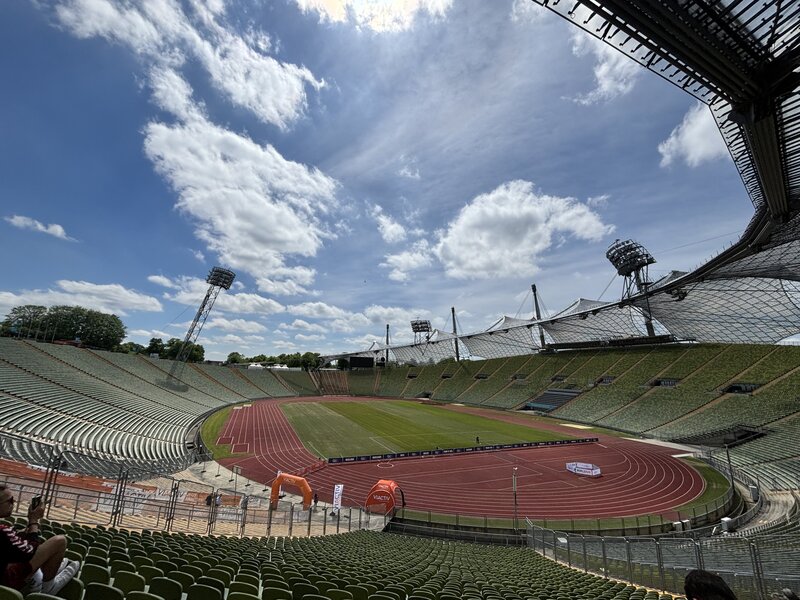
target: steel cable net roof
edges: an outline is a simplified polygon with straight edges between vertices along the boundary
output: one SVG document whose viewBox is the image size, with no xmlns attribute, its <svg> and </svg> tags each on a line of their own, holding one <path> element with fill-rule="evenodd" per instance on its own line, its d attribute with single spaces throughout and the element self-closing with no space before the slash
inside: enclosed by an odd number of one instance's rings
<svg viewBox="0 0 800 600">
<path fill-rule="evenodd" d="M 637 322 L 643 324 L 644 320 L 638 308 L 627 304 L 620 308 L 618 303 L 611 304 L 595 300 L 579 299 L 566 309 L 549 320 L 543 322 L 544 329 L 557 344 L 576 343 L 638 337 L 645 334 L 644 326 L 637 326 Z"/>
<path fill-rule="evenodd" d="M 486 358 L 494 358 L 530 354 L 541 348 L 538 339 L 538 329 L 533 326 L 535 321 L 503 316 L 500 320 L 485 331 L 464 336 L 460 336 L 460 340 L 469 351 L 471 355 Z"/>
<path fill-rule="evenodd" d="M 451 358 L 455 358 L 455 354 L 454 335 L 438 330 L 434 330 L 429 338 L 427 342 L 400 346 L 392 346 L 391 349 L 398 362 L 418 364 L 434 363 Z"/>
<path fill-rule="evenodd" d="M 774 343 L 800 332 L 800 308 L 794 300 L 800 300 L 795 284 L 777 279 L 749 278 L 717 279 L 691 283 L 677 292 L 656 294 L 648 299 L 652 316 L 663 324 L 675 337 L 706 342 L 752 343 Z M 637 300 L 637 304 L 644 306 L 644 300 Z"/>
</svg>

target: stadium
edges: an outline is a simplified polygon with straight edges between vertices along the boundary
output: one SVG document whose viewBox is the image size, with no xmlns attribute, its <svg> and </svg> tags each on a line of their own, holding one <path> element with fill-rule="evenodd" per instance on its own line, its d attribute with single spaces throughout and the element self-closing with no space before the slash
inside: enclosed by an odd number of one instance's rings
<svg viewBox="0 0 800 600">
<path fill-rule="evenodd" d="M 478 332 L 435 331 L 427 321 L 413 321 L 413 344 L 374 343 L 370 348 L 324 356 L 322 368 L 306 370 L 186 362 L 218 295 L 232 287 L 233 272 L 215 267 L 207 278 L 208 289 L 175 361 L 16 337 L 0 337 L 0 455 L 5 485 L 15 494 L 17 510 L 9 524 L 25 525 L 24 508 L 35 495 L 48 501 L 43 533 L 68 535 L 67 557 L 82 562 L 80 574 L 58 594 L 61 598 L 349 600 L 551 599 L 585 598 L 665 600 L 682 595 L 685 574 L 697 568 L 718 572 L 741 599 L 764 598 L 800 583 L 800 347 L 791 343 L 800 332 L 800 140 L 800 5 L 780 2 L 620 2 L 607 0 L 539 3 L 710 106 L 755 209 L 739 241 L 696 269 L 649 280 L 654 257 L 634 240 L 616 240 L 606 255 L 624 282 L 622 298 L 613 302 L 580 299 L 554 315 L 540 315 L 534 287 L 531 319 L 506 317 Z M 20 598 L 17 592 L 2 588 L 0 598 Z"/>
</svg>

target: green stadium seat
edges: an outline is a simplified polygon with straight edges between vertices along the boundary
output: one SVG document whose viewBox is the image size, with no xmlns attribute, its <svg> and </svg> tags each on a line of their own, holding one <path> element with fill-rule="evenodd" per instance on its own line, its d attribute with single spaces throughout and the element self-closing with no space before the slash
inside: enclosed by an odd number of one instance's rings
<svg viewBox="0 0 800 600">
<path fill-rule="evenodd" d="M 49 594 L 39 592 L 35 592 L 29 594 L 24 597 L 31 600 L 59 600 L 60 597 Z"/>
<path fill-rule="evenodd" d="M 186 600 L 223 600 L 223 593 L 214 587 L 200 584 L 194 584 L 188 589 L 187 593 Z"/>
<path fill-rule="evenodd" d="M 144 577 L 136 573 L 127 571 L 119 571 L 113 581 L 113 586 L 119 589 L 126 594 L 132 591 L 145 591 L 146 582 Z"/>
<path fill-rule="evenodd" d="M 22 593 L 14 589 L 4 586 L 0 586 L 0 600 L 23 600 L 23 596 Z"/>
<path fill-rule="evenodd" d="M 292 600 L 293 598 L 291 591 L 284 589 L 265 586 L 262 590 L 262 600 Z"/>
<path fill-rule="evenodd" d="M 110 572 L 106 567 L 88 563 L 84 563 L 80 571 L 79 577 L 82 582 L 87 585 L 90 583 L 97 583 L 108 584 L 110 581 Z"/>
<path fill-rule="evenodd" d="M 232 592 L 228 594 L 228 595 L 226 600 L 260 600 L 260 597 L 258 595 L 243 593 L 245 592 Z"/>
<path fill-rule="evenodd" d="M 79 579 L 73 578 L 55 595 L 66 600 L 81 600 L 84 594 L 84 583 Z"/>
<path fill-rule="evenodd" d="M 84 600 L 125 600 L 125 595 L 121 590 L 106 584 L 93 582 L 86 585 L 85 590 Z"/>
<path fill-rule="evenodd" d="M 163 600 L 160 596 L 146 592 L 135 591 L 130 593 L 126 596 L 126 600 Z"/>
<path fill-rule="evenodd" d="M 179 582 L 169 579 L 166 577 L 156 577 L 151 580 L 148 591 L 150 593 L 159 596 L 165 600 L 181 600 L 183 592 L 183 588 Z"/>
<path fill-rule="evenodd" d="M 229 592 L 243 592 L 247 594 L 258 595 L 259 591 L 259 587 L 255 585 L 241 581 L 233 581 L 228 587 Z"/>
<path fill-rule="evenodd" d="M 179 570 L 173 572 L 169 574 L 169 578 L 175 581 L 177 581 L 182 585 L 183 589 L 187 589 L 196 582 L 195 578 L 192 574 Z"/>
</svg>

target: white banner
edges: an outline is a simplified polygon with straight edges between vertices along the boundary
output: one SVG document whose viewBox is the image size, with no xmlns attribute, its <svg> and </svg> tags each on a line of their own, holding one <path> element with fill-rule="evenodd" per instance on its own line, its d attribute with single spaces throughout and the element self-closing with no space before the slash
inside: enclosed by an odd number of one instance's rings
<svg viewBox="0 0 800 600">
<path fill-rule="evenodd" d="M 339 511 L 341 507 L 342 502 L 343 488 L 343 484 L 336 484 L 334 488 L 333 499 L 333 506 L 335 511 Z"/>
<path fill-rule="evenodd" d="M 597 466 L 590 463 L 572 462 L 566 464 L 567 470 L 576 474 L 597 477 L 601 475 L 601 469 Z"/>
</svg>

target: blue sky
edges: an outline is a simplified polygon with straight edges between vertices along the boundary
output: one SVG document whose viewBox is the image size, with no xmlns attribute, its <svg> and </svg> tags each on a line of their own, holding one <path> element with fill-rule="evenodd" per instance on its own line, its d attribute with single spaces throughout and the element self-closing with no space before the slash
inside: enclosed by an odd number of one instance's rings
<svg viewBox="0 0 800 600">
<path fill-rule="evenodd" d="M 69 0 L 4 3 L 0 11 L 0 208 L 0 250 L 7 258 L 0 313 L 20 304 L 78 304 L 117 313 L 128 327 L 128 340 L 145 343 L 152 337 L 182 337 L 206 289 L 204 278 L 212 265 L 226 266 L 238 273 L 235 287 L 221 295 L 201 337 L 208 358 L 221 359 L 234 350 L 250 355 L 313 350 L 326 353 L 364 348 L 390 324 L 394 343 L 411 339 L 409 320 L 420 317 L 449 330 L 450 306 L 457 307 L 459 331 L 482 331 L 502 315 L 530 315 L 529 285 L 536 282 L 547 310 L 555 313 L 578 297 L 599 298 L 615 273 L 603 254 L 616 237 L 637 239 L 657 257 L 652 275 L 694 268 L 739 235 L 753 209 L 706 107 L 529 0 L 403 0 L 149 1 Z M 614 280 L 602 299 L 615 300 L 622 284 Z"/>
</svg>

